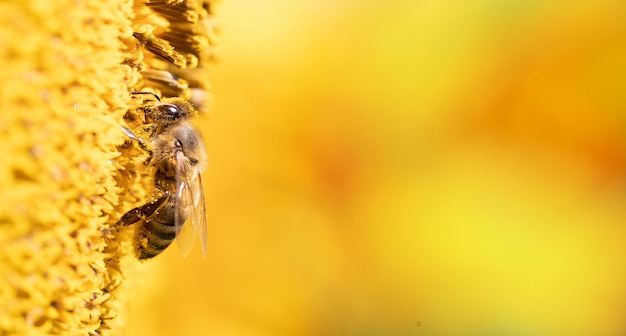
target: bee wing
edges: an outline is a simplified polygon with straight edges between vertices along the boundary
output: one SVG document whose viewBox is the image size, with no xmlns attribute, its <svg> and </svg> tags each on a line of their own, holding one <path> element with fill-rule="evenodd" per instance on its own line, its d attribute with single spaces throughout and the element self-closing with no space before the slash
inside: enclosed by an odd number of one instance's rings
<svg viewBox="0 0 626 336">
<path fill-rule="evenodd" d="M 193 246 L 196 234 L 194 226 L 189 224 L 192 212 L 195 206 L 191 186 L 191 182 L 188 177 L 190 175 L 188 171 L 189 167 L 185 162 L 184 154 L 180 152 L 175 155 L 176 181 L 175 208 L 176 206 L 175 217 L 176 240 L 182 257 L 186 257 Z"/>
<path fill-rule="evenodd" d="M 206 211 L 204 192 L 200 171 L 198 172 L 194 178 L 190 181 L 190 188 L 194 203 L 190 213 L 191 225 L 199 236 L 203 257 L 206 258 L 207 250 L 207 234 Z"/>
</svg>

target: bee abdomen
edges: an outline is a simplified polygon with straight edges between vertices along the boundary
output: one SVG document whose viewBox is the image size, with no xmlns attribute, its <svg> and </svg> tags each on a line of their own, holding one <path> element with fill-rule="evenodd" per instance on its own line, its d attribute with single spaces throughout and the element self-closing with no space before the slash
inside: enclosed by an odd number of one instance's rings
<svg viewBox="0 0 626 336">
<path fill-rule="evenodd" d="M 163 252 L 172 242 L 176 236 L 175 226 L 171 223 L 163 223 L 160 218 L 156 217 L 151 221 L 142 223 L 142 225 L 138 228 L 137 241 L 135 247 L 137 257 L 141 260 L 151 258 Z"/>
</svg>

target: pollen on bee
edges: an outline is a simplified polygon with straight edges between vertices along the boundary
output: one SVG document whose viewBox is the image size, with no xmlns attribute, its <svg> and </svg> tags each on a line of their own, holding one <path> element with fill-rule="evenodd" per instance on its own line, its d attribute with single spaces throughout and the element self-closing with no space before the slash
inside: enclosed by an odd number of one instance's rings
<svg viewBox="0 0 626 336">
<path fill-rule="evenodd" d="M 138 246 L 140 246 L 145 249 L 146 248 L 148 248 L 148 241 L 147 237 L 143 236 L 139 238 L 138 239 Z"/>
</svg>

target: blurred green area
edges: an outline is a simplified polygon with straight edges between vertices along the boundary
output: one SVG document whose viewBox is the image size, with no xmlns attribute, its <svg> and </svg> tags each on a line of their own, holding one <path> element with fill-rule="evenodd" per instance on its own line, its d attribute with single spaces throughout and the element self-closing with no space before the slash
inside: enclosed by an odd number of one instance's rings
<svg viewBox="0 0 626 336">
<path fill-rule="evenodd" d="M 131 335 L 625 335 L 626 255 L 626 4 L 622 1 L 355 1 L 270 1 L 224 0 L 216 8 L 221 30 L 219 60 L 214 72 L 215 110 L 199 123 L 208 144 L 210 167 L 204 175 L 209 220 L 209 257 L 203 261 L 197 249 L 189 259 L 181 259 L 175 247 L 142 266 L 142 282 L 131 307 Z"/>
</svg>

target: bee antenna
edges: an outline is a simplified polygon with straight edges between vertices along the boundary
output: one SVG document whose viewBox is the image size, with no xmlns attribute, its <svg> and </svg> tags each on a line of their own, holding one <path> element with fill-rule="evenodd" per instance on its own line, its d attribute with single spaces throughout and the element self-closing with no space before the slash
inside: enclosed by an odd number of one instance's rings
<svg viewBox="0 0 626 336">
<path fill-rule="evenodd" d="M 130 93 L 134 95 L 137 94 L 151 95 L 154 96 L 157 100 L 157 101 L 161 102 L 161 101 L 160 97 L 156 94 L 152 92 L 142 91 L 137 91 Z"/>
</svg>

